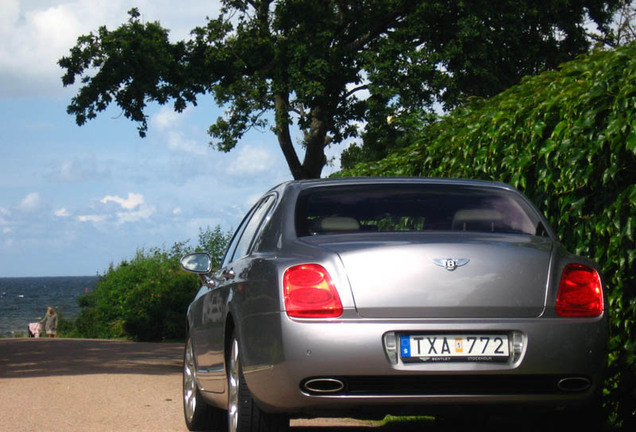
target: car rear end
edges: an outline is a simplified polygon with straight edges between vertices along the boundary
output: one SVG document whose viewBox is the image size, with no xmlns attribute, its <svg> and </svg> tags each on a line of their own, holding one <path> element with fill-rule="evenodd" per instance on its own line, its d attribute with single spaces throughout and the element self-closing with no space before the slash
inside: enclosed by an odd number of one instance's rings
<svg viewBox="0 0 636 432">
<path fill-rule="evenodd" d="M 359 410 L 365 414 L 431 412 L 453 405 L 495 406 L 525 404 L 550 407 L 589 403 L 600 393 L 606 359 L 607 317 L 602 280 L 594 264 L 563 251 L 542 216 L 519 194 L 508 186 L 476 182 L 387 180 L 383 182 L 320 182 L 299 188 L 295 197 L 294 224 L 286 227 L 285 259 L 277 261 L 283 311 L 266 318 L 278 322 L 265 324 L 262 317 L 248 317 L 243 324 L 245 332 L 259 334 L 260 346 L 280 345 L 276 362 L 254 362 L 245 375 L 252 394 L 268 410 L 303 415 L 334 415 Z"/>
</svg>

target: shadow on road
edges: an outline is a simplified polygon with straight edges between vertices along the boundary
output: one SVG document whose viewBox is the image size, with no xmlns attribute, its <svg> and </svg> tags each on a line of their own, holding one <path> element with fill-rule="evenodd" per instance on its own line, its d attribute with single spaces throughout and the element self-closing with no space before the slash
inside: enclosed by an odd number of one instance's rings
<svg viewBox="0 0 636 432">
<path fill-rule="evenodd" d="M 132 343 L 123 341 L 101 340 L 57 339 L 38 338 L 40 339 L 0 339 L 0 378 L 18 378 L 96 374 L 136 374 L 159 375 L 181 373 L 183 344 L 179 343 Z"/>
</svg>

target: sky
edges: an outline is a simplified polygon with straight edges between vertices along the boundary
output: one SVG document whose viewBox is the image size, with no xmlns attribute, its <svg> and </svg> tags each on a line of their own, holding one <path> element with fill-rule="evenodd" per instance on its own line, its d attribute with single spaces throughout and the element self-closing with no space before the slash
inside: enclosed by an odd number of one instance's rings
<svg viewBox="0 0 636 432">
<path fill-rule="evenodd" d="M 200 229 L 219 227 L 224 231 L 232 230 L 258 198 L 270 188 L 292 178 L 273 133 L 269 131 L 251 131 L 232 152 L 222 153 L 209 146 L 208 126 L 223 112 L 210 97 L 202 98 L 197 105 L 178 115 L 168 106 L 150 106 L 147 138 L 139 138 L 136 124 L 124 118 L 115 105 L 80 128 L 65 110 L 78 87 L 63 88 L 61 81 L 63 71 L 56 62 L 74 46 L 78 36 L 97 30 L 102 24 L 113 30 L 128 19 L 127 10 L 137 6 L 145 21 L 158 21 L 169 30 L 172 41 L 187 38 L 192 28 L 205 24 L 205 16 L 216 17 L 220 6 L 219 1 L 179 0 L 0 0 L 0 164 L 0 277 L 103 275 L 109 266 L 131 258 L 141 249 L 168 248 L 176 242 L 188 241 L 196 246 Z M 337 165 L 323 170 L 323 176 L 337 170 Z M 328 156 L 336 156 L 341 149 L 335 147 Z"/>
</svg>

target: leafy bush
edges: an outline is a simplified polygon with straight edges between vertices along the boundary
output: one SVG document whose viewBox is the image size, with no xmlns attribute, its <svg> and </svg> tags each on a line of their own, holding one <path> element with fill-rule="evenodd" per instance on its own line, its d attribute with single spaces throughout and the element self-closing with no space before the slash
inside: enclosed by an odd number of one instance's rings
<svg viewBox="0 0 636 432">
<path fill-rule="evenodd" d="M 636 358 L 636 270 L 635 266 L 636 186 L 636 43 L 611 51 L 600 51 L 565 64 L 557 70 L 524 79 L 522 83 L 489 100 L 472 100 L 467 108 L 460 109 L 418 132 L 416 142 L 408 148 L 396 152 L 381 161 L 360 165 L 337 174 L 343 176 L 415 176 L 456 177 L 503 181 L 520 189 L 547 215 L 565 246 L 576 253 L 594 258 L 602 267 L 609 294 L 609 306 L 611 318 L 610 377 L 607 383 L 606 399 L 626 428 L 634 425 L 636 415 L 634 365 Z"/>
<path fill-rule="evenodd" d="M 193 250 L 184 243 L 176 243 L 169 251 L 156 248 L 148 250 L 139 250 L 131 261 L 122 261 L 117 267 L 111 266 L 98 282 L 96 288 L 79 299 L 80 312 L 71 329 L 66 330 L 67 334 L 79 337 L 96 338 L 123 338 L 141 341 L 156 341 L 176 339 L 183 339 L 185 335 L 185 315 L 188 306 L 200 286 L 197 276 L 181 271 L 179 261 L 180 257 Z M 218 226 L 213 230 L 200 231 L 198 250 L 206 250 L 210 252 L 217 265 L 229 240 L 230 233 L 222 233 Z"/>
</svg>

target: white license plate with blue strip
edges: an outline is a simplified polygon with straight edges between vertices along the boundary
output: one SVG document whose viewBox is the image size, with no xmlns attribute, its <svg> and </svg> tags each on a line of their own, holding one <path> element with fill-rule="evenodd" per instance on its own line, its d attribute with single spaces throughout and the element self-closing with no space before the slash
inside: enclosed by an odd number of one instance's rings
<svg viewBox="0 0 636 432">
<path fill-rule="evenodd" d="M 403 361 L 408 362 L 504 362 L 508 360 L 510 351 L 508 335 L 503 334 L 472 334 L 406 335 L 402 334 L 400 338 L 400 355 Z"/>
</svg>

